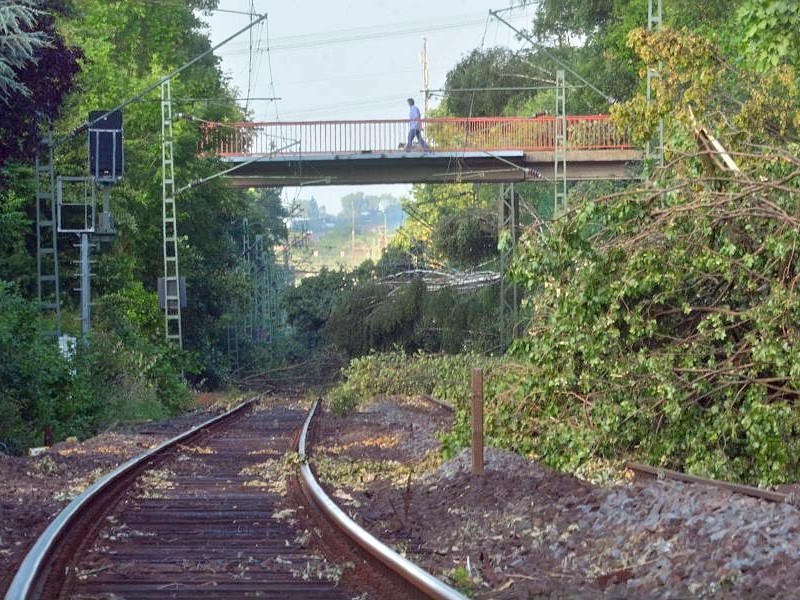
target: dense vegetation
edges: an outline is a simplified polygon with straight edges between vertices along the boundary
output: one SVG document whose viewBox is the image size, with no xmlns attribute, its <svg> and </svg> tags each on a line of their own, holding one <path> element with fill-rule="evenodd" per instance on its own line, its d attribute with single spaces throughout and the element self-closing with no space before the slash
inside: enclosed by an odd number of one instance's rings
<svg viewBox="0 0 800 600">
<path fill-rule="evenodd" d="M 599 459 L 634 458 L 696 473 L 766 484 L 800 480 L 798 395 L 800 375 L 797 250 L 800 212 L 800 89 L 797 77 L 800 55 L 790 40 L 796 39 L 796 3 L 763 1 L 703 3 L 704 19 L 698 19 L 696 3 L 669 3 L 661 30 L 647 31 L 643 6 L 628 2 L 596 3 L 577 1 L 542 3 L 531 33 L 542 44 L 527 57 L 527 64 L 544 71 L 545 55 L 569 56 L 577 75 L 588 77 L 617 102 L 610 109 L 618 124 L 631 130 L 640 144 L 652 141 L 660 120 L 664 123 L 664 167 L 653 161 L 645 166 L 645 183 L 624 187 L 595 184 L 571 185 L 568 210 L 546 224 L 529 228 L 518 246 L 511 276 L 523 290 L 527 327 L 504 358 L 472 358 L 469 364 L 486 369 L 488 442 L 541 458 L 557 468 L 580 469 Z M 363 394 L 401 391 L 439 395 L 456 404 L 458 425 L 447 441 L 449 449 L 469 444 L 469 372 L 462 359 L 416 357 L 402 362 L 395 356 L 372 355 L 351 363 L 343 383 L 331 392 L 334 405 L 344 410 Z M 522 75 L 520 58 L 495 51 L 476 51 L 449 75 L 455 88 Z M 454 94 L 445 105 L 452 110 L 494 113 L 542 110 L 542 97 L 521 92 L 501 99 L 488 92 L 465 101 Z M 580 92 L 571 97 L 572 112 L 596 109 L 603 96 Z M 649 103 L 643 89 L 644 68 L 660 68 Z M 567 44 L 569 39 L 584 40 L 578 48 Z"/>
<path fill-rule="evenodd" d="M 449 452 L 469 443 L 469 369 L 485 368 L 488 442 L 537 457 L 558 468 L 581 469 L 598 461 L 630 457 L 687 471 L 765 484 L 800 479 L 797 263 L 800 216 L 800 38 L 800 6 L 786 0 L 670 1 L 660 27 L 648 30 L 646 1 L 543 0 L 526 32 L 529 50 L 478 47 L 450 71 L 439 116 L 530 115 L 555 110 L 554 70 L 566 67 L 568 114 L 612 113 L 617 125 L 630 131 L 640 146 L 654 142 L 663 122 L 664 161 L 648 160 L 636 183 L 570 183 L 566 210 L 554 214 L 552 186 L 544 182 L 517 185 L 522 231 L 509 273 L 502 273 L 500 250 L 509 248 L 508 234 L 497 235 L 499 189 L 488 184 L 418 185 L 402 207 L 409 216 L 380 261 L 323 272 L 286 291 L 281 304 L 288 325 L 265 338 L 238 335 L 234 360 L 230 334 L 255 330 L 252 298 L 277 242 L 285 240 L 284 211 L 275 192 L 247 193 L 228 189 L 220 178 L 189 190 L 180 199 L 181 266 L 191 298 L 185 314 L 185 352 L 165 345 L 154 285 L 161 272 L 159 106 L 147 96 L 125 107 L 126 177 L 111 193 L 118 238 L 98 253 L 95 271 L 96 307 L 92 331 L 68 359 L 37 332 L 51 325 L 38 319 L 32 233 L 32 144 L 43 128 L 29 114 L 51 121 L 57 134 L 56 165 L 62 175 L 85 171 L 85 137 L 70 135 L 92 110 L 116 106 L 209 47 L 197 15 L 216 5 L 213 0 L 187 0 L 173 4 L 116 3 L 114 12 L 98 0 L 52 1 L 38 11 L 21 1 L 0 6 L 0 31 L 29 37 L 0 58 L 0 102 L 32 107 L 0 122 L 0 381 L 0 440 L 11 451 L 36 443 L 47 426 L 58 436 L 89 433 L 115 420 L 180 411 L 192 386 L 217 386 L 248 372 L 263 372 L 316 354 L 353 360 L 330 397 L 339 411 L 374 393 L 429 393 L 455 404 L 458 424 L 445 441 Z M 211 55 L 174 79 L 172 90 L 181 111 L 212 121 L 243 119 Z M 176 123 L 176 171 L 186 182 L 208 177 L 220 166 L 193 153 L 199 134 L 193 121 Z M 522 326 L 507 352 L 501 347 L 500 276 L 518 287 Z M 257 234 L 266 256 L 255 262 L 242 244 Z M 75 297 L 67 298 L 64 330 L 75 334 Z M 216 102 L 180 105 L 181 97 L 220 99 Z M 67 255 L 61 259 L 65 282 L 75 272 Z M 646 69 L 658 69 L 647 99 Z"/>
<path fill-rule="evenodd" d="M 252 301 L 259 264 L 244 250 L 245 231 L 249 226 L 251 244 L 258 235 L 269 261 L 273 263 L 272 246 L 286 235 L 278 191 L 248 192 L 231 190 L 220 177 L 181 192 L 177 197 L 180 269 L 187 282 L 188 303 L 183 312 L 183 351 L 165 343 L 163 312 L 158 305 L 156 280 L 163 275 L 161 206 L 161 114 L 159 81 L 211 48 L 203 19 L 209 17 L 216 0 L 156 3 L 91 0 L 50 0 L 33 3 L 22 0 L 0 3 L 0 251 L 0 442 L 3 450 L 16 451 L 43 443 L 43 431 L 52 431 L 54 438 L 89 435 L 119 420 L 158 418 L 184 410 L 192 389 L 212 387 L 229 383 L 237 370 L 275 360 L 261 339 L 243 332 L 259 331 L 253 320 Z M 60 332 L 77 340 L 70 352 L 60 352 L 53 339 L 41 335 L 58 327 L 52 317 L 38 310 L 33 163 L 42 148 L 43 135 L 52 128 L 55 176 L 82 177 L 88 175 L 86 118 L 90 112 L 124 105 L 125 172 L 121 181 L 110 189 L 110 207 L 117 230 L 114 240 L 92 247 L 92 328 L 86 337 L 81 336 L 75 278 L 78 273 L 75 235 L 58 235 L 62 315 Z M 171 80 L 173 112 L 211 121 L 245 119 L 211 53 Z M 195 156 L 200 133 L 196 121 L 176 120 L 174 126 L 174 163 L 177 188 L 223 170 L 212 159 Z"/>
</svg>

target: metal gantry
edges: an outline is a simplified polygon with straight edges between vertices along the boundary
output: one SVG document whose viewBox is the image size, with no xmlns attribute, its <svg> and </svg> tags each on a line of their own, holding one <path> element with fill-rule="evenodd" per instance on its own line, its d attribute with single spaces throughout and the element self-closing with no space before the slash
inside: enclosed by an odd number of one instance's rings
<svg viewBox="0 0 800 600">
<path fill-rule="evenodd" d="M 518 321 L 518 308 L 519 302 L 517 282 L 509 282 L 507 275 L 516 250 L 519 233 L 519 198 L 515 191 L 515 185 L 511 184 L 500 184 L 499 213 L 499 236 L 502 241 L 500 248 L 500 350 L 505 351 L 510 343 L 517 335 Z"/>
<path fill-rule="evenodd" d="M 95 187 L 93 177 L 79 177 L 57 176 L 57 230 L 59 234 L 77 235 L 79 242 L 77 246 L 80 250 L 78 265 L 80 270 L 77 276 L 79 284 L 75 290 L 80 294 L 80 311 L 81 333 L 85 339 L 91 329 L 91 287 L 90 236 L 95 234 L 97 217 L 95 199 Z"/>
<path fill-rule="evenodd" d="M 163 243 L 164 285 L 165 334 L 167 341 L 175 342 L 182 348 L 181 297 L 179 270 L 176 199 L 173 148 L 173 124 L 170 81 L 166 80 L 161 85 L 162 133 L 162 217 Z"/>
<path fill-rule="evenodd" d="M 664 156 L 663 149 L 664 127 L 664 121 L 661 117 L 658 124 L 655 139 L 647 142 L 646 149 L 646 157 L 654 161 L 657 166 L 663 167 L 663 162 Z M 657 30 L 661 28 L 662 22 L 662 0 L 648 0 L 648 30 Z M 646 100 L 649 105 L 652 101 L 653 97 L 652 82 L 661 76 L 662 65 L 660 63 L 657 68 L 647 67 L 646 96 Z"/>
<path fill-rule="evenodd" d="M 567 179 L 566 171 L 567 135 L 565 74 L 564 70 L 557 70 L 556 75 L 556 110 L 554 124 L 554 203 L 553 218 L 566 207 Z"/>
<path fill-rule="evenodd" d="M 284 284 L 282 269 L 277 263 L 277 259 L 267 246 L 264 234 L 252 234 L 249 221 L 245 217 L 243 221 L 242 244 L 242 258 L 251 289 L 250 303 L 244 311 L 238 307 L 233 315 L 234 323 L 228 330 L 228 351 L 231 362 L 238 368 L 239 362 L 240 339 L 246 339 L 250 345 L 273 341 L 281 325 L 278 307 L 278 291 Z"/>
<path fill-rule="evenodd" d="M 53 330 L 46 332 L 56 338 L 61 335 L 60 290 L 56 213 L 55 176 L 53 161 L 53 140 L 48 124 L 48 130 L 37 154 L 35 166 L 36 237 L 37 241 L 37 295 L 39 307 L 43 314 L 51 315 Z"/>
<path fill-rule="evenodd" d="M 248 279 L 251 279 L 253 274 L 252 257 L 252 248 L 250 239 L 249 222 L 246 218 L 243 221 L 243 257 L 246 266 Z M 241 325 L 243 337 L 247 340 L 253 340 L 253 301 L 251 297 L 251 303 L 247 311 L 243 316 Z"/>
<path fill-rule="evenodd" d="M 250 339 L 256 343 L 261 343 L 274 340 L 279 324 L 277 295 L 279 284 L 279 270 L 274 256 L 266 249 L 264 234 L 255 234 L 253 243 L 252 251 L 249 255 L 249 268 L 251 276 L 252 290 L 252 300 L 249 320 L 251 324 L 250 333 Z"/>
</svg>

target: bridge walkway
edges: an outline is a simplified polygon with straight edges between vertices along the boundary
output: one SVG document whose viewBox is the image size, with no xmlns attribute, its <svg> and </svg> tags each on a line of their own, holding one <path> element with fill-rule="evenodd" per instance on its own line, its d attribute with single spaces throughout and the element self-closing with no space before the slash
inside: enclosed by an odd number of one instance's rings
<svg viewBox="0 0 800 600">
<path fill-rule="evenodd" d="M 408 128 L 408 120 L 212 123 L 202 123 L 201 153 L 216 156 L 230 165 L 230 178 L 237 187 L 264 187 L 401 183 L 448 183 L 464 181 L 515 182 L 554 178 L 556 128 L 564 125 L 556 117 L 546 115 L 533 117 L 496 117 L 423 119 L 423 132 L 431 151 L 423 152 L 416 147 L 404 152 Z M 606 114 L 565 117 L 567 174 L 568 179 L 630 179 L 635 177 L 634 165 L 642 159 L 643 152 L 633 147 L 626 133 L 618 130 Z"/>
</svg>

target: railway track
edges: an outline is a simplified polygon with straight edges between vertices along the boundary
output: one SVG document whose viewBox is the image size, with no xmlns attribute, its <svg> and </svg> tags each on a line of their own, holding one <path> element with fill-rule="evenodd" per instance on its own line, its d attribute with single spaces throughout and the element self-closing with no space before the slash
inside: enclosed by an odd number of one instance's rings
<svg viewBox="0 0 800 600">
<path fill-rule="evenodd" d="M 270 405 L 252 399 L 126 463 L 86 490 L 59 514 L 27 555 L 7 592 L 6 600 L 53 598 L 87 599 L 92 598 L 352 598 L 355 594 L 367 598 L 427 598 L 464 599 L 462 595 L 394 553 L 358 527 L 327 497 L 302 459 L 311 416 L 292 406 Z M 338 554 L 326 558 L 314 549 L 314 536 L 321 536 L 322 546 Z M 304 529 L 301 524 L 314 524 L 313 529 Z M 299 454 L 287 452 L 294 446 Z"/>
<path fill-rule="evenodd" d="M 771 502 L 794 504 L 797 500 L 793 495 L 764 489 L 752 486 L 690 475 L 676 471 L 634 462 L 630 462 L 625 465 L 637 478 L 645 478 L 666 479 L 688 483 L 692 483 L 720 488 L 732 492 Z"/>
</svg>

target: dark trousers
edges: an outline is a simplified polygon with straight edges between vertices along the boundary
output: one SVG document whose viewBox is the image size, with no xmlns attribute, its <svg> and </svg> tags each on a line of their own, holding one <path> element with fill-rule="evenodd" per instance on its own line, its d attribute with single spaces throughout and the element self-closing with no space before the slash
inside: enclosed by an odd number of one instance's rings
<svg viewBox="0 0 800 600">
<path fill-rule="evenodd" d="M 419 141 L 420 146 L 426 151 L 429 149 L 428 145 L 425 141 L 422 136 L 421 129 L 411 128 L 409 131 L 407 144 L 404 151 L 408 151 L 411 149 L 413 142 L 415 138 Z"/>
</svg>

